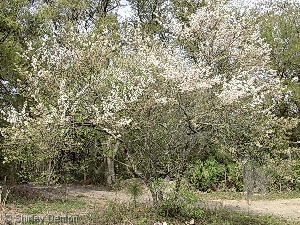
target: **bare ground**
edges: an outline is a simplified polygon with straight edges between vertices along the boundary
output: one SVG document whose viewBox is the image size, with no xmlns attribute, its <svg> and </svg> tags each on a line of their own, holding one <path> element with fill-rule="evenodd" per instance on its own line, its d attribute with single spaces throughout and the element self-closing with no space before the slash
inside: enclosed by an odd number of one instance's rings
<svg viewBox="0 0 300 225">
<path fill-rule="evenodd" d="M 91 201 L 97 203 L 101 205 L 105 205 L 108 201 L 116 201 L 124 203 L 128 202 L 132 200 L 129 193 L 124 189 L 123 189 L 119 191 L 111 191 L 105 188 L 96 187 L 90 186 L 72 186 L 67 189 L 67 194 L 73 196 L 83 196 L 87 198 Z M 145 188 L 142 195 L 138 198 L 139 203 L 151 204 L 151 197 L 150 192 L 148 192 Z"/>
<path fill-rule="evenodd" d="M 201 203 L 198 203 L 199 207 L 203 207 L 213 209 L 225 209 L 235 211 L 251 213 L 255 214 L 268 215 L 273 215 L 281 217 L 285 219 L 300 220 L 300 198 L 296 198 L 294 199 L 289 199 L 267 200 L 258 200 L 250 201 L 248 205 L 248 200 L 205 200 Z M 113 192 L 90 187 L 74 187 L 74 186 L 69 189 L 69 195 L 83 195 L 96 202 L 105 204 L 109 200 L 117 200 L 121 202 L 127 202 L 131 200 L 129 195 L 124 189 L 119 192 Z M 143 195 L 139 198 L 139 202 L 149 204 L 151 204 L 151 196 L 149 192 L 145 190 Z"/>
<path fill-rule="evenodd" d="M 257 200 L 249 202 L 249 203 L 245 200 L 205 200 L 197 205 L 200 207 L 214 209 L 226 209 L 232 211 L 237 211 L 263 215 L 273 215 L 281 217 L 285 219 L 300 220 L 300 198 L 296 198 L 294 199 L 264 200 Z M 90 202 L 95 203 L 100 206 L 104 206 L 110 201 L 116 201 L 125 203 L 131 201 L 131 198 L 127 191 L 124 188 L 117 192 L 115 191 L 111 191 L 105 188 L 98 187 L 92 186 L 78 186 L 72 185 L 72 186 L 56 188 L 49 189 L 49 187 L 37 186 L 25 186 L 25 190 L 28 189 L 29 193 L 33 193 L 35 195 L 39 192 L 45 192 L 48 197 L 59 196 L 78 196 L 83 197 L 86 201 Z M 145 189 L 143 195 L 139 197 L 139 202 L 147 204 L 151 204 L 151 197 L 150 192 Z M 7 207 L 6 213 L 16 212 L 13 207 Z M 25 194 L 28 192 L 24 192 Z"/>
<path fill-rule="evenodd" d="M 225 209 L 230 211 L 247 212 L 245 213 L 264 215 L 272 215 L 280 217 L 284 219 L 296 220 L 300 220 L 300 197 L 295 199 L 290 199 L 268 200 L 256 200 L 248 202 L 247 200 L 208 200 L 203 202 L 205 203 L 200 203 L 198 206 L 213 209 Z"/>
</svg>

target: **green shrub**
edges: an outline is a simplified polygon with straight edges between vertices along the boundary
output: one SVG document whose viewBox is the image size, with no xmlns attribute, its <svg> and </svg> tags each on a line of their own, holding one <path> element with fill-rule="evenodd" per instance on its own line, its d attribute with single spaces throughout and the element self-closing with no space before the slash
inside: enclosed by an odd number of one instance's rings
<svg viewBox="0 0 300 225">
<path fill-rule="evenodd" d="M 243 175 L 242 166 L 235 162 L 230 161 L 225 164 L 219 162 L 215 159 L 211 157 L 203 162 L 199 160 L 194 164 L 189 165 L 188 169 L 186 173 L 186 176 L 189 182 L 196 188 L 201 191 L 208 191 L 222 189 L 227 189 L 235 191 L 243 191 Z"/>
<path fill-rule="evenodd" d="M 193 184 L 195 188 L 202 191 L 215 190 L 217 189 L 224 179 L 226 168 L 225 166 L 219 163 L 214 159 L 212 158 L 208 158 L 204 163 L 200 161 L 197 161 L 196 164 L 191 165 L 188 170 L 187 175 L 188 180 Z"/>
<path fill-rule="evenodd" d="M 242 171 L 242 167 L 240 164 L 232 162 L 233 163 L 229 163 L 226 167 L 227 167 L 227 176 L 226 187 L 230 189 L 232 189 L 239 192 L 243 191 L 243 180 Z"/>
<path fill-rule="evenodd" d="M 133 201 L 134 207 L 136 207 L 138 197 L 141 195 L 142 195 L 142 190 L 139 184 L 136 180 L 133 180 L 133 182 L 129 184 L 128 191 L 131 196 L 131 197 Z"/>
<path fill-rule="evenodd" d="M 194 193 L 196 192 L 186 185 L 183 185 L 178 192 L 175 192 L 175 191 L 168 195 L 168 197 L 161 202 L 158 207 L 158 211 L 161 216 L 166 217 L 171 217 L 185 219 L 190 219 L 195 217 L 201 215 L 202 211 L 202 209 L 196 208 L 193 207 L 194 204 L 200 201 L 199 196 Z"/>
</svg>

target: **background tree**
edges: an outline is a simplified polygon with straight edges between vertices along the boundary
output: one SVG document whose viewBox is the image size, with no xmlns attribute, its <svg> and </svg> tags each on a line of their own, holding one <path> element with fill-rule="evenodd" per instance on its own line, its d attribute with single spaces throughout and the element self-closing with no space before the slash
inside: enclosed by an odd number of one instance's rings
<svg viewBox="0 0 300 225">
<path fill-rule="evenodd" d="M 246 167 L 247 163 L 264 165 L 263 164 L 280 154 L 275 151 L 281 148 L 280 145 L 273 146 L 272 142 L 272 138 L 279 138 L 279 143 L 284 145 L 284 149 L 289 147 L 285 138 L 288 130 L 292 128 L 295 124 L 284 129 L 285 120 L 280 122 L 279 118 L 274 119 L 278 122 L 279 127 L 271 122 L 269 125 L 265 122 L 270 120 L 277 113 L 278 105 L 268 100 L 268 96 L 282 92 L 274 89 L 280 82 L 275 73 L 269 65 L 270 49 L 260 36 L 260 27 L 254 25 L 256 18 L 246 14 L 242 14 L 227 5 L 217 4 L 209 4 L 199 9 L 189 17 L 189 21 L 185 22 L 187 26 L 176 26 L 181 29 L 175 31 L 186 50 L 186 56 L 197 62 L 211 67 L 213 75 L 219 75 L 224 79 L 219 89 L 214 89 L 215 93 L 225 101 L 220 103 L 224 107 L 218 116 L 223 119 L 223 123 L 217 123 L 229 128 L 223 132 L 229 135 L 225 139 L 222 135 L 215 139 L 215 148 L 221 150 L 228 147 L 231 148 L 237 144 L 235 159 L 239 159 Z M 247 121 L 250 122 L 247 118 L 251 118 L 251 125 L 243 124 Z M 281 97 L 277 94 L 276 101 L 280 102 Z M 265 131 L 273 133 L 266 136 Z M 238 143 L 232 143 L 242 138 Z M 275 90 L 273 93 L 266 90 L 268 90 Z M 257 145 L 261 147 L 258 148 L 254 147 Z M 263 79 L 267 75 L 267 80 Z M 251 99 L 246 99 L 247 95 Z M 267 115 L 272 115 L 269 119 Z M 241 115 L 245 115 L 244 119 Z M 272 147 L 268 147 L 269 143 Z M 265 137 L 270 136 L 270 139 Z M 265 144 L 258 144 L 262 142 Z"/>
<path fill-rule="evenodd" d="M 113 13 L 120 5 L 120 0 L 104 0 L 96 1 L 92 0 L 76 1 L 62 0 L 64 1 L 50 0 L 46 0 L 44 1 L 36 1 L 36 7 L 38 10 L 38 16 L 49 22 L 50 27 L 52 31 L 56 31 L 57 36 L 61 28 L 68 29 L 66 28 L 71 27 L 79 32 L 87 32 L 92 30 L 100 24 L 98 23 L 102 24 L 106 17 Z"/>
<path fill-rule="evenodd" d="M 282 79 L 287 79 L 298 78 L 299 72 L 299 39 L 300 37 L 298 32 L 300 24 L 299 3 L 296 2 L 286 1 L 266 2 L 260 7 L 269 9 L 265 11 L 258 11 L 260 17 L 262 38 L 263 37 L 270 46 L 272 50 L 271 58 L 272 66 L 277 72 L 278 76 Z"/>
<path fill-rule="evenodd" d="M 19 0 L 17 1 L 8 1 L 0 3 L 1 14 L 0 15 L 0 59 L 1 65 L 0 69 L 1 89 L 1 108 L 9 107 L 11 105 L 18 107 L 22 101 L 18 93 L 17 86 L 17 81 L 22 80 L 22 76 L 19 73 L 17 68 L 27 62 L 19 55 L 28 48 L 26 42 L 37 37 L 39 23 L 36 17 L 29 12 L 29 10 L 32 5 L 27 0 Z"/>
<path fill-rule="evenodd" d="M 262 36 L 270 46 L 272 50 L 271 57 L 271 65 L 273 69 L 277 71 L 277 75 L 287 86 L 285 99 L 281 101 L 277 108 L 278 114 L 285 117 L 290 117 L 299 118 L 299 75 L 299 42 L 300 38 L 299 33 L 300 24 L 299 3 L 288 1 L 282 1 L 278 2 L 267 2 L 258 6 L 259 8 L 263 8 L 267 10 L 256 9 L 256 14 L 258 15 L 261 28 L 261 32 Z M 297 143 L 299 140 L 299 126 L 292 131 L 290 138 L 290 143 L 291 147 L 298 147 Z M 293 155 L 297 155 L 296 151 Z"/>
<path fill-rule="evenodd" d="M 41 55 L 38 49 L 44 49 L 47 53 L 42 57 L 50 57 L 50 55 L 59 49 L 63 49 L 67 47 L 68 43 L 72 38 L 67 32 L 87 33 L 92 32 L 95 28 L 99 28 L 98 32 L 103 32 L 102 27 L 103 24 L 115 24 L 117 18 L 112 13 L 119 5 L 119 1 L 79 1 L 75 2 L 63 1 L 35 1 L 19 0 L 17 1 L 8 1 L 0 3 L 1 9 L 1 15 L 0 19 L 1 29 L 1 41 L 0 45 L 1 51 L 1 82 L 3 93 L 3 101 L 1 113 L 11 109 L 22 110 L 23 102 L 27 100 L 27 107 L 30 108 L 36 101 L 32 97 L 31 93 L 24 94 L 24 88 L 28 85 L 27 80 L 28 77 L 22 73 L 27 70 L 31 70 L 30 66 L 35 66 L 31 60 L 32 55 Z M 52 90 L 48 87 L 42 91 L 49 94 Z M 1 171 L 6 171 L 9 167 L 7 163 Z M 11 164 L 16 166 L 16 172 L 18 169 L 18 162 Z M 35 60 L 40 60 L 47 64 L 45 59 L 38 58 Z M 44 96 L 43 102 L 51 101 Z M 26 57 L 21 56 L 27 50 Z M 49 67 L 54 66 L 50 62 Z M 13 170 L 8 174 L 14 174 Z M 52 48 L 54 44 L 57 49 Z M 63 156 L 54 155 L 59 158 Z M 49 48 L 45 47 L 49 44 Z M 55 167 L 62 167 L 58 165 Z"/>
<path fill-rule="evenodd" d="M 17 155 L 12 159 L 17 160 L 26 160 L 22 158 L 22 152 L 27 151 L 25 147 L 29 145 L 42 154 L 34 154 L 33 160 L 41 161 L 48 160 L 49 164 L 48 175 L 55 168 L 57 163 L 61 162 L 60 157 L 64 152 L 73 151 L 81 145 L 81 141 L 76 141 L 80 136 L 76 131 L 76 127 L 93 126 L 94 122 L 90 120 L 96 117 L 90 113 L 96 113 L 97 109 L 96 105 L 104 100 L 100 94 L 108 90 L 103 84 L 96 85 L 102 79 L 107 79 L 107 85 L 109 85 L 112 71 L 107 71 L 107 57 L 113 55 L 114 50 L 109 42 L 105 44 L 103 39 L 98 42 L 85 42 L 85 35 L 80 36 L 80 43 L 76 37 L 77 36 L 69 37 L 69 42 L 65 46 L 57 42 L 55 38 L 49 40 L 40 47 L 38 51 L 32 50 L 27 54 L 31 63 L 31 70 L 25 70 L 23 74 L 26 78 L 27 84 L 20 87 L 20 91 L 25 98 L 33 98 L 34 104 L 28 109 L 23 108 L 23 114 L 20 116 L 16 109 L 12 108 L 12 111 L 7 118 L 9 122 L 16 125 L 11 129 L 17 131 L 19 126 L 19 136 L 12 135 L 18 139 L 10 139 L 15 142 L 16 150 L 10 153 Z M 96 50 L 92 51 L 96 43 L 102 47 L 101 51 Z M 97 76 L 98 73 L 105 74 L 106 78 Z M 90 111 L 92 106 L 96 107 Z M 89 138 L 86 134 L 84 138 Z M 82 133 L 81 129 L 77 132 Z M 50 175 L 49 180 L 53 179 Z"/>
<path fill-rule="evenodd" d="M 167 34 L 168 32 L 163 25 L 166 21 L 170 21 L 169 8 L 169 2 L 161 0 L 153 0 L 149 1 L 143 0 L 128 0 L 129 3 L 133 12 L 133 18 L 129 19 L 141 27 L 145 34 L 153 38 L 157 36 L 163 39 L 167 39 Z"/>
<path fill-rule="evenodd" d="M 17 68 L 29 66 L 27 60 L 21 57 L 22 53 L 28 48 L 27 44 L 29 40 L 37 40 L 40 33 L 40 27 L 42 22 L 32 12 L 33 2 L 25 0 L 17 0 L 13 1 L 4 1 L 0 3 L 0 91 L 1 95 L 0 126 L 2 127 L 8 125 L 4 119 L 2 114 L 3 110 L 7 110 L 11 106 L 21 111 L 24 99 L 19 92 L 19 85 L 25 82 L 24 81 L 23 77 Z M 1 171 L 6 171 L 6 174 L 14 174 L 14 169 L 19 170 L 18 165 L 14 166 L 3 166 L 1 163 L 0 168 Z M 3 160 L 2 150 L 0 148 L 0 160 Z M 5 179 L 1 173 L 0 178 Z"/>
</svg>

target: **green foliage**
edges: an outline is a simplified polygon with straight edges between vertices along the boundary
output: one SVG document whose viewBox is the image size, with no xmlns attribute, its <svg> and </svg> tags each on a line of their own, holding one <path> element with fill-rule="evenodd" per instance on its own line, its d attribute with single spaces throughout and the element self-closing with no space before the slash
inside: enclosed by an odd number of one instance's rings
<svg viewBox="0 0 300 225">
<path fill-rule="evenodd" d="M 30 173 L 32 172 L 25 169 L 21 170 L 17 173 L 17 175 L 21 183 L 31 182 L 30 181 L 32 180 L 32 175 L 34 174 Z"/>
<path fill-rule="evenodd" d="M 28 48 L 28 44 L 31 43 L 38 42 L 39 36 L 43 31 L 39 26 L 41 21 L 36 20 L 36 15 L 29 10 L 33 5 L 35 1 L 21 0 L 14 0 L 10 1 L 1 1 L 0 6 L 0 84 L 0 102 L 1 106 L 0 115 L 0 127 L 4 127 L 8 126 L 8 122 L 3 120 L 5 113 L 9 108 L 13 107 L 19 111 L 23 106 L 24 101 L 28 101 L 28 108 L 32 99 L 29 98 L 25 99 L 20 92 L 21 86 L 25 83 L 21 70 L 28 68 L 28 60 L 21 56 Z M 10 171 L 5 173 L 8 181 L 13 182 L 18 180 L 18 163 L 4 164 L 0 163 L 0 170 L 4 172 L 8 170 Z M 0 149 L 0 158 L 1 162 L 3 153 L 2 149 Z M 22 174 L 23 178 L 26 176 L 25 180 L 28 180 L 29 176 Z M 2 137 L 0 141 L 2 144 Z"/>
<path fill-rule="evenodd" d="M 296 165 L 294 165 L 292 169 L 293 173 L 293 179 L 294 189 L 296 190 L 300 190 L 300 162 L 298 161 Z"/>
<path fill-rule="evenodd" d="M 198 161 L 195 163 L 189 165 L 189 169 L 186 173 L 186 177 L 193 186 L 199 190 L 204 191 L 220 190 L 243 191 L 243 177 L 242 168 L 241 164 L 231 161 L 219 163 L 215 158 L 210 157 L 202 163 L 202 161 Z"/>
<path fill-rule="evenodd" d="M 199 196 L 195 193 L 193 189 L 187 185 L 181 185 L 180 189 L 176 191 L 177 190 L 173 190 L 157 207 L 159 214 L 163 216 L 164 217 L 172 217 L 184 219 L 191 219 L 195 217 L 196 216 L 200 216 L 201 218 L 202 209 L 194 208 L 194 204 L 200 201 Z"/>
<path fill-rule="evenodd" d="M 283 79 L 297 77 L 299 76 L 300 66 L 299 62 L 300 58 L 299 54 L 300 46 L 299 42 L 300 38 L 299 32 L 300 24 L 300 17 L 299 2 L 283 1 L 274 2 L 268 1 L 262 4 L 264 4 L 272 10 L 263 11 L 260 15 L 261 27 L 261 31 L 262 35 L 265 39 L 272 49 L 271 59 L 273 68 L 277 70 L 278 76 Z"/>
<path fill-rule="evenodd" d="M 192 165 L 190 165 L 186 175 L 190 182 L 198 189 L 202 191 L 204 191 L 215 190 L 219 188 L 221 183 L 224 179 L 225 173 L 225 166 L 219 163 L 214 159 L 210 158 L 205 161 L 206 162 L 198 161 Z"/>
<path fill-rule="evenodd" d="M 226 184 L 227 188 L 239 192 L 243 190 L 243 183 L 242 168 L 241 164 L 233 162 L 231 163 L 229 163 L 226 165 L 227 169 L 227 177 Z"/>
<path fill-rule="evenodd" d="M 300 187 L 300 181 L 299 183 L 300 173 L 300 166 L 299 160 L 293 160 L 293 161 L 288 159 L 282 160 L 282 159 L 274 162 L 275 165 L 273 165 L 269 172 L 269 183 L 268 187 L 271 192 L 287 192 L 298 191 Z"/>
<path fill-rule="evenodd" d="M 3 1 L 0 5 L 0 73 L 0 84 L 1 106 L 2 109 L 8 107 L 12 105 L 15 107 L 20 107 L 21 103 L 23 102 L 21 96 L 17 94 L 15 88 L 17 88 L 17 79 L 21 80 L 22 77 L 17 69 L 17 66 L 24 64 L 25 60 L 20 57 L 25 47 L 24 38 L 32 38 L 26 34 L 26 24 L 28 16 L 23 10 L 22 8 L 26 6 L 26 1 L 22 0 L 18 0 L 16 1 Z M 1 122 L 0 126 L 4 126 L 2 119 L 2 111 L 1 113 L 0 122 Z M 21 20 L 26 23 L 22 27 Z"/>
<path fill-rule="evenodd" d="M 261 5 L 259 5 L 256 13 L 259 17 L 259 21 L 261 29 L 261 34 L 262 36 L 270 46 L 272 50 L 271 59 L 271 67 L 276 70 L 278 76 L 286 85 L 286 99 L 280 102 L 276 108 L 277 112 L 280 116 L 299 118 L 300 96 L 300 90 L 299 86 L 300 76 L 300 57 L 299 53 L 300 49 L 300 37 L 299 33 L 300 25 L 300 6 L 299 2 L 285 0 L 283 1 L 269 1 L 262 3 L 265 6 L 271 10 L 260 11 Z M 300 139 L 299 131 L 300 129 L 299 125 L 294 128 L 289 136 L 290 136 L 291 146 L 300 147 L 297 143 Z"/>
<path fill-rule="evenodd" d="M 130 183 L 128 189 L 129 194 L 130 194 L 133 201 L 134 206 L 136 207 L 137 203 L 137 200 L 140 195 L 142 195 L 142 190 L 138 182 L 134 179 L 133 182 Z"/>
<path fill-rule="evenodd" d="M 145 34 L 145 35 L 154 37 L 156 35 L 163 39 L 165 39 L 168 37 L 166 35 L 167 31 L 164 27 L 162 23 L 162 21 L 168 21 L 169 6 L 167 2 L 163 0 L 129 0 L 130 5 L 133 12 L 134 17 L 132 20 L 142 28 Z"/>
<path fill-rule="evenodd" d="M 71 199 L 56 199 L 50 202 L 38 201 L 33 203 L 27 208 L 21 211 L 24 213 L 29 215 L 34 214 L 40 214 L 44 213 L 48 211 L 52 211 L 56 210 L 61 213 L 73 213 L 80 209 L 81 209 L 85 208 L 86 204 L 85 202 L 77 198 Z"/>
</svg>

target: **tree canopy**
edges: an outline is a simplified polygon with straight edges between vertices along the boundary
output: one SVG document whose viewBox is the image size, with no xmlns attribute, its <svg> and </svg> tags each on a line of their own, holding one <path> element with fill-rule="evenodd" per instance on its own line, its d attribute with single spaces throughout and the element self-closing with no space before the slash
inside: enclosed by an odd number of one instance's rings
<svg viewBox="0 0 300 225">
<path fill-rule="evenodd" d="M 263 164 L 278 158 L 290 150 L 290 133 L 297 125 L 298 117 L 280 114 L 279 109 L 284 103 L 293 107 L 281 75 L 291 79 L 296 76 L 297 67 L 293 62 L 297 62 L 295 23 L 286 18 L 291 29 L 281 27 L 281 14 L 273 13 L 264 20 L 256 13 L 243 13 L 226 2 L 208 1 L 189 1 L 185 4 L 178 1 L 129 1 L 134 13 L 133 18 L 120 22 L 114 10 L 121 6 L 119 1 L 65 1 L 21 1 L 16 3 L 24 13 L 22 18 L 17 10 L 8 10 L 11 5 L 0 5 L 8 11 L 0 16 L 1 38 L 0 42 L 2 66 L 1 71 L 3 91 L 12 98 L 18 97 L 23 100 L 15 104 L 12 100 L 3 105 L 1 112 L 7 124 L 0 129 L 4 139 L 1 151 L 4 165 L 16 165 L 20 162 L 25 165 L 29 173 L 27 180 L 40 179 L 49 182 L 58 182 L 71 171 L 84 179 L 102 168 L 103 158 L 110 182 L 114 180 L 114 162 L 127 168 L 133 175 L 142 179 L 152 192 L 154 201 L 158 202 L 162 199 L 154 187 L 155 182 L 168 177 L 174 179 L 179 183 L 189 164 L 209 155 L 212 149 L 231 155 L 236 161 Z M 270 32 L 271 27 L 268 19 L 278 25 Z M 289 36 L 288 45 L 284 45 L 285 35 Z"/>
</svg>

